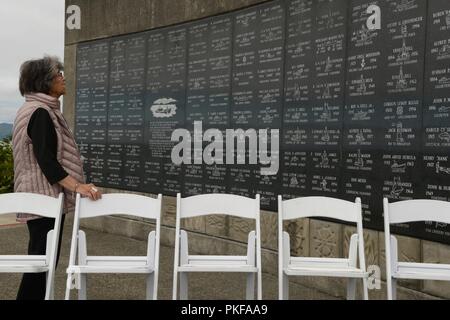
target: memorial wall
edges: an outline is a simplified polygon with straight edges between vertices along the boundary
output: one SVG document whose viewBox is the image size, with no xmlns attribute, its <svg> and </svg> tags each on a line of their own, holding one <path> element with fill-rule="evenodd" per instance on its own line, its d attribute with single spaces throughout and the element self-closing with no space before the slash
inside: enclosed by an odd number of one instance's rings
<svg viewBox="0 0 450 320">
<path fill-rule="evenodd" d="M 382 199 L 387 196 L 391 201 L 419 198 L 450 200 L 450 0 L 286 0 L 272 1 L 245 9 L 178 25 L 77 44 L 76 137 L 85 160 L 85 170 L 88 180 L 100 186 L 170 195 L 181 192 L 183 196 L 216 192 L 226 192 L 250 196 L 260 193 L 262 209 L 277 211 L 276 197 L 279 193 L 285 198 L 313 195 L 330 196 L 354 201 L 355 197 L 362 198 L 365 228 L 383 230 Z M 194 140 L 194 121 L 201 121 L 203 132 L 209 129 L 280 129 L 279 169 L 277 175 L 261 175 L 261 165 L 205 164 L 202 160 L 178 166 L 171 161 L 172 148 L 179 142 L 171 142 L 172 131 L 181 128 L 189 129 Z M 450 226 L 433 223 L 416 223 L 397 226 L 394 232 L 450 244 Z M 371 4 L 379 7 L 381 28 L 373 30 L 366 23 L 372 18 Z M 193 149 L 192 160 L 199 160 L 203 154 Z"/>
</svg>

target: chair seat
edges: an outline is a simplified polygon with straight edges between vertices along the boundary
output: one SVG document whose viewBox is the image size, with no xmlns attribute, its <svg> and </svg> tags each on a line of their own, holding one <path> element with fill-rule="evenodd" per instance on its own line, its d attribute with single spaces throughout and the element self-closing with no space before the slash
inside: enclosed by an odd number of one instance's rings
<svg viewBox="0 0 450 320">
<path fill-rule="evenodd" d="M 21 255 L 5 255 L 0 257 L 0 273 L 30 273 L 47 272 L 48 270 L 47 257 L 44 255 L 27 255 L 29 256 Z"/>
<path fill-rule="evenodd" d="M 257 272 L 256 266 L 248 264 L 247 260 L 247 256 L 233 256 L 203 255 L 188 255 L 188 263 L 182 263 L 178 269 L 181 272 L 235 272 L 252 273 Z"/>
<path fill-rule="evenodd" d="M 443 280 L 450 281 L 450 265 L 446 264 L 437 264 L 417 263 L 399 262 L 397 266 L 397 270 L 391 275 L 395 278 L 402 279 L 411 279 L 434 280 Z"/>
<path fill-rule="evenodd" d="M 358 278 L 363 278 L 368 276 L 368 273 L 358 268 L 349 265 L 349 259 L 329 258 L 309 258 L 291 257 L 288 267 L 283 270 L 285 274 L 290 275 L 313 276 L 337 277 Z"/>
<path fill-rule="evenodd" d="M 155 269 L 147 265 L 147 256 L 131 256 L 127 257 L 121 256 L 120 257 L 114 256 L 86 256 L 86 265 L 75 265 L 67 268 L 67 273 L 152 273 Z"/>
</svg>

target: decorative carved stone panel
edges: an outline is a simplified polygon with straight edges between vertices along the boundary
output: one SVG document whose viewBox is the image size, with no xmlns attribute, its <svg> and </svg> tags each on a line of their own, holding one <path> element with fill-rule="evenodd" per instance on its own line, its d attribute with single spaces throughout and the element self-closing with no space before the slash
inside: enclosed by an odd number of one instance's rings
<svg viewBox="0 0 450 320">
<path fill-rule="evenodd" d="M 227 254 L 227 246 L 226 241 L 208 236 L 203 235 L 196 233 L 188 232 L 189 254 L 195 254 L 216 255 L 220 255 Z"/>
<path fill-rule="evenodd" d="M 450 264 L 450 246 L 427 241 L 422 241 L 423 255 L 423 262 L 428 263 L 435 263 Z M 446 281 L 423 281 L 423 290 L 427 293 L 448 299 L 450 298 L 450 282 Z"/>
<path fill-rule="evenodd" d="M 261 222 L 260 220 L 261 228 L 261 240 L 262 244 L 261 244 L 263 248 L 267 248 L 273 250 L 277 250 L 278 246 L 278 217 L 276 213 L 272 212 L 265 211 L 261 211 Z"/>
<path fill-rule="evenodd" d="M 343 248 L 342 234 L 343 226 L 339 224 L 323 221 L 316 220 L 310 219 L 310 255 L 314 257 L 322 257 L 335 258 L 342 257 L 342 246 Z"/>
<path fill-rule="evenodd" d="M 206 216 L 199 216 L 201 217 L 183 218 L 181 221 L 181 228 L 185 230 L 203 233 L 206 233 Z"/>
<path fill-rule="evenodd" d="M 262 260 L 261 258 L 262 264 L 262 270 L 264 273 L 268 273 L 274 275 L 278 274 L 278 257 L 277 253 L 269 250 L 263 250 L 262 253 Z"/>
<path fill-rule="evenodd" d="M 310 219 L 297 219 L 295 220 L 289 220 L 284 222 L 284 226 L 283 230 L 288 233 L 290 237 L 291 255 L 298 256 L 309 256 L 310 238 Z"/>
<path fill-rule="evenodd" d="M 219 239 L 216 241 L 220 241 L 223 245 L 225 249 L 224 254 L 229 255 L 246 255 L 247 253 L 247 247 L 246 243 L 241 244 L 233 241 L 227 240 Z"/>
<path fill-rule="evenodd" d="M 221 237 L 225 237 L 228 235 L 229 223 L 229 216 L 219 215 L 211 215 L 206 217 L 206 233 L 209 235 L 217 236 Z"/>
<path fill-rule="evenodd" d="M 378 233 L 379 232 L 365 229 L 363 232 L 364 236 L 365 258 L 366 264 L 366 268 L 371 265 L 379 265 L 379 248 Z M 348 258 L 349 250 L 349 244 L 351 236 L 357 232 L 356 227 L 348 226 L 344 226 L 344 241 L 343 256 Z"/>
<path fill-rule="evenodd" d="M 255 230 L 255 224 L 252 220 L 240 218 L 232 216 L 230 218 L 230 226 L 229 235 L 230 239 L 247 243 L 248 239 L 248 233 L 253 230 Z"/>
<path fill-rule="evenodd" d="M 165 225 L 171 226 L 175 227 L 176 217 L 176 198 L 174 197 L 164 196 L 163 199 L 162 212 L 163 210 L 162 217 L 162 224 Z"/>
<path fill-rule="evenodd" d="M 398 241 L 398 255 L 400 261 L 411 262 L 421 262 L 421 243 L 419 239 L 395 235 Z M 385 247 L 385 236 L 384 232 L 379 232 L 380 261 L 381 275 L 383 280 L 387 279 L 386 278 Z M 399 285 L 414 289 L 420 289 L 421 285 L 421 280 L 402 280 L 398 282 Z"/>
</svg>

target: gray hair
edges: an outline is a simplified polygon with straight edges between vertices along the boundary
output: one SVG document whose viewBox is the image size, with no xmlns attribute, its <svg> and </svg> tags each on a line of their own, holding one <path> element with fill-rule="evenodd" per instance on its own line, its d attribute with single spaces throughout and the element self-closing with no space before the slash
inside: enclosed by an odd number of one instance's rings
<svg viewBox="0 0 450 320">
<path fill-rule="evenodd" d="M 59 72 L 63 70 L 63 65 L 58 57 L 50 56 L 46 56 L 42 59 L 30 60 L 23 63 L 20 68 L 20 72 L 19 89 L 22 96 L 29 93 L 42 93 L 49 94 L 53 80 Z"/>
</svg>

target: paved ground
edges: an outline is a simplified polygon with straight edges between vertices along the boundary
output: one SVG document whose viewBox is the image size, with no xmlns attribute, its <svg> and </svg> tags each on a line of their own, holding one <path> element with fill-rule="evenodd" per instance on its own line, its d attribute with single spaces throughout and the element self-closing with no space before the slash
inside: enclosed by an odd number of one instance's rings
<svg viewBox="0 0 450 320">
<path fill-rule="evenodd" d="M 1 215 L 0 218 L 0 227 L 6 225 L 12 225 L 17 224 L 15 217 L 15 214 L 7 214 L 5 215 Z"/>
<path fill-rule="evenodd" d="M 189 279 L 189 299 L 232 299 L 236 300 L 245 299 L 245 274 L 196 273 L 191 275 Z M 88 276 L 88 299 L 145 299 L 145 279 L 143 275 L 92 275 Z M 90 230 L 85 230 L 87 235 L 88 255 L 145 255 L 147 243 L 125 237 L 108 234 Z M 25 254 L 28 240 L 28 233 L 25 225 L 8 226 L 0 226 L 0 254 Z M 172 293 L 173 248 L 161 246 L 158 299 L 171 299 Z M 70 244 L 71 225 L 68 221 L 65 226 L 60 260 L 55 279 L 56 299 L 63 299 L 64 295 L 66 279 L 65 268 L 67 267 Z M 0 274 L 0 300 L 9 299 L 14 299 L 21 279 L 21 274 Z M 335 298 L 319 291 L 296 284 L 290 284 L 290 295 L 292 299 L 335 299 Z M 263 274 L 263 299 L 277 299 L 277 278 L 271 275 Z M 76 293 L 72 293 L 72 297 L 76 297 Z"/>
</svg>

